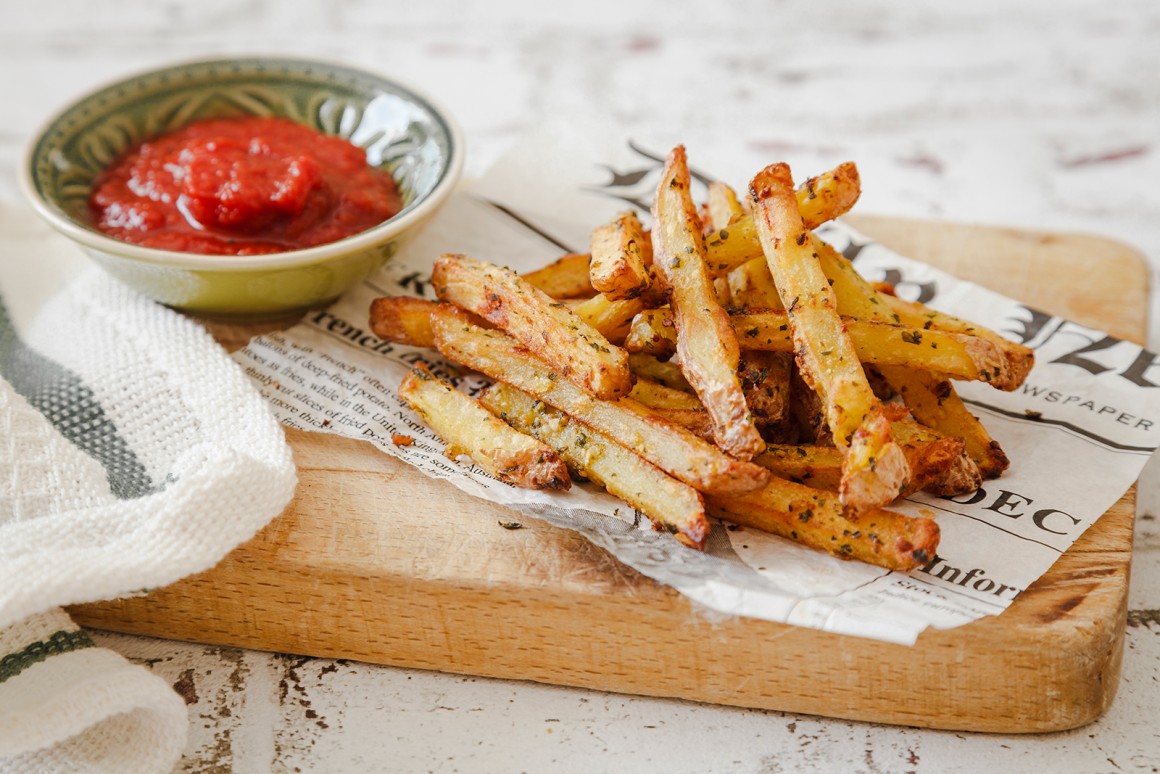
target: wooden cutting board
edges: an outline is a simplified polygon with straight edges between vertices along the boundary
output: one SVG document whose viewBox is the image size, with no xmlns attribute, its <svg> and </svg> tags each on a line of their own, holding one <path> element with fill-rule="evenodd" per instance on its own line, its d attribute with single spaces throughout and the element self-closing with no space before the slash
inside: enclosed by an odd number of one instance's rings
<svg viewBox="0 0 1160 774">
<path fill-rule="evenodd" d="M 364 443 L 331 436 L 288 431 L 301 478 L 295 499 L 282 515 L 213 569 L 143 597 L 75 607 L 70 612 L 84 626 L 192 641 L 718 703 L 924 727 L 1002 732 L 1040 732 L 1076 727 L 1103 714 L 1116 693 L 1121 667 L 1134 517 L 1134 492 L 1129 492 L 1004 613 L 952 630 L 926 632 L 912 648 L 751 619 L 708 617 L 677 593 L 640 575 L 570 531 L 554 528 L 432 480 Z M 860 229 L 899 251 L 1048 311 L 1138 342 L 1144 337 L 1147 277 L 1142 257 L 1127 247 L 1099 238 L 861 216 L 849 220 Z M 221 341 L 236 347 L 259 328 L 213 326 Z M 522 521 L 520 530 L 504 529 L 498 522 Z"/>
</svg>

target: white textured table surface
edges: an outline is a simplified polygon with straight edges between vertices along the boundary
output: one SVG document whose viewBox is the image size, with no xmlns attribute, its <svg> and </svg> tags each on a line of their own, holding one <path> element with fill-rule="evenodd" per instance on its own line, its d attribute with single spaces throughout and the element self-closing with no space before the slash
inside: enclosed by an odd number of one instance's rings
<svg viewBox="0 0 1160 774">
<path fill-rule="evenodd" d="M 860 212 L 1091 232 L 1124 240 L 1160 264 L 1160 7 L 1152 2 L 977 2 L 939 5 L 880 2 L 589 2 L 547 12 L 547 3 L 335 0 L 324 2 L 125 0 L 116 3 L 0 1 L 0 207 L 20 210 L 14 170 L 23 144 L 41 121 L 73 95 L 111 78 L 170 61 L 223 53 L 277 53 L 330 58 L 392 74 L 436 96 L 459 117 L 469 142 L 468 176 L 479 174 L 524 130 L 550 115 L 603 115 L 632 133 L 687 144 L 694 159 L 736 181 L 778 157 L 811 174 L 847 159 L 857 160 L 865 182 Z M 183 769 L 191 771 L 868 771 L 1119 771 L 1160 769 L 1160 538 L 1158 486 L 1147 488 L 1138 527 L 1123 679 L 1118 700 L 1103 720 L 1073 732 L 1023 738 L 914 730 L 183 644 L 102 633 L 96 638 L 170 679 L 189 702 L 192 729 Z M 1160 343 L 1160 316 L 1153 312 L 1150 341 Z"/>
</svg>

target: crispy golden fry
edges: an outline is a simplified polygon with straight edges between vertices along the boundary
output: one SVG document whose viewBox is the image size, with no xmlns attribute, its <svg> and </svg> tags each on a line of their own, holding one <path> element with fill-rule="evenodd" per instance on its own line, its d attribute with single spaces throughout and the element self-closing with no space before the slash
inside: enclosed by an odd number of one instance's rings
<svg viewBox="0 0 1160 774">
<path fill-rule="evenodd" d="M 554 299 L 588 298 L 597 292 L 591 284 L 589 274 L 590 255 L 569 253 L 564 255 L 549 265 L 522 275 L 524 279 Z"/>
<path fill-rule="evenodd" d="M 956 470 L 964 448 L 962 439 L 943 436 L 912 421 L 900 421 L 892 424 L 892 429 L 909 462 L 912 476 L 899 496 L 903 496 L 934 485 L 943 487 L 948 471 Z M 754 461 L 769 469 L 780 477 L 821 489 L 837 492 L 841 480 L 843 453 L 837 447 L 770 444 Z"/>
<path fill-rule="evenodd" d="M 918 421 L 945 435 L 961 437 L 965 442 L 967 455 L 975 462 L 980 476 L 985 479 L 997 478 L 1009 465 L 1009 460 L 998 442 L 991 438 L 979 420 L 970 413 L 949 382 L 929 373 L 893 366 L 879 366 L 878 369 L 900 396 Z"/>
<path fill-rule="evenodd" d="M 671 309 L 667 307 L 643 310 L 633 317 L 623 345 L 629 353 L 642 353 L 658 358 L 668 358 L 676 353 L 677 336 L 675 318 Z"/>
<path fill-rule="evenodd" d="M 782 310 L 783 307 L 767 263 L 763 256 L 746 262 L 729 272 L 726 279 L 729 285 L 733 304 L 738 307 L 757 309 Z"/>
<path fill-rule="evenodd" d="M 931 331 L 941 331 L 984 340 L 999 352 L 1003 358 L 1002 362 L 993 366 L 991 375 L 984 378 L 999 390 L 1011 391 L 1021 386 L 1034 364 L 1034 352 L 1030 348 L 1009 340 L 985 327 L 930 309 L 920 304 L 909 302 L 891 295 L 879 293 L 879 298 L 890 313 L 899 316 L 901 323 Z M 933 367 L 928 370 L 939 371 Z"/>
<path fill-rule="evenodd" d="M 656 416 L 673 425 L 684 428 L 698 437 L 712 443 L 714 439 L 713 434 L 713 425 L 708 412 L 701 408 L 648 407 L 649 411 Z"/>
<path fill-rule="evenodd" d="M 732 187 L 722 182 L 709 183 L 707 196 L 708 226 L 713 231 L 717 231 L 728 226 L 745 216 L 746 212 Z"/>
<path fill-rule="evenodd" d="M 763 429 L 779 424 L 787 418 L 789 409 L 790 378 L 792 367 L 792 358 L 789 353 L 753 351 L 745 353 L 739 367 L 739 374 L 747 403 L 759 427 Z"/>
<path fill-rule="evenodd" d="M 799 211 L 806 227 L 812 229 L 849 211 L 860 197 L 860 178 L 856 165 L 852 162 L 844 162 L 828 172 L 808 179 L 799 186 L 796 192 Z"/>
<path fill-rule="evenodd" d="M 593 230 L 591 240 L 591 261 L 589 269 L 591 285 L 611 300 L 629 299 L 638 297 L 647 290 L 650 284 L 650 273 L 641 249 L 647 243 L 641 225 L 634 212 L 627 212 L 620 215 L 612 222 Z"/>
<path fill-rule="evenodd" d="M 627 364 L 627 353 L 611 343 L 599 332 L 561 302 L 554 301 L 510 270 L 461 255 L 447 254 L 436 260 L 432 276 L 436 294 L 443 300 L 475 313 L 506 331 L 555 368 L 560 374 L 598 397 L 613 398 L 625 395 L 631 390 L 633 378 Z"/>
<path fill-rule="evenodd" d="M 993 440 L 980 422 L 966 408 L 948 380 L 934 374 L 900 367 L 881 366 L 877 368 L 902 398 L 917 420 L 948 436 L 964 438 L 966 445 L 966 453 L 976 465 L 978 474 L 985 479 L 998 477 L 1010 463 L 998 442 Z M 883 296 L 858 274 L 850 262 L 821 240 L 815 240 L 820 263 L 838 298 L 839 311 L 868 320 L 901 322 L 901 316 L 888 310 Z"/>
<path fill-rule="evenodd" d="M 535 358 L 511 337 L 499 331 L 488 331 L 473 325 L 453 308 L 441 306 L 431 318 L 439 351 L 450 359 L 521 389 L 609 436 L 671 475 L 703 492 L 732 492 L 747 491 L 763 485 L 768 479 L 768 472 L 758 466 L 733 459 L 689 432 L 660 420 L 637 401 L 627 398 L 612 402 L 596 399 Z"/>
<path fill-rule="evenodd" d="M 845 511 L 836 495 L 799 484 L 776 478 L 763 489 L 737 496 L 712 496 L 705 499 L 710 514 L 725 520 L 782 536 L 844 558 L 855 559 L 894 570 L 907 571 L 926 563 L 935 555 L 939 540 L 939 528 L 935 521 L 924 518 L 913 518 L 887 510 L 871 509 L 855 514 Z"/>
<path fill-rule="evenodd" d="M 1006 361 L 1002 352 L 989 340 L 963 333 L 952 333 L 932 328 L 910 327 L 843 317 L 841 321 L 861 362 L 905 366 L 938 372 L 959 379 L 985 381 L 999 389 L 1014 389 L 1015 385 L 1006 380 Z M 743 312 L 729 315 L 741 351 L 794 352 L 795 345 L 787 312 Z M 623 346 L 630 352 L 644 352 L 661 358 L 675 352 L 676 337 L 668 310 L 644 310 L 634 318 Z"/>
<path fill-rule="evenodd" d="M 418 363 L 403 380 L 397 393 L 448 445 L 446 455 L 452 459 L 465 453 L 490 475 L 511 484 L 525 488 L 568 490 L 571 484 L 567 469 L 555 450 L 535 439 L 513 429 L 495 417 L 475 400 L 430 373 L 424 365 Z"/>
<path fill-rule="evenodd" d="M 634 316 L 644 309 L 646 305 L 644 300 L 639 298 L 633 299 L 612 300 L 602 294 L 598 294 L 574 307 L 573 312 L 611 341 L 622 340 Z"/>
<path fill-rule="evenodd" d="M 790 416 L 797 430 L 793 443 L 810 443 L 822 446 L 834 446 L 834 441 L 826 420 L 823 403 L 816 393 L 806 385 L 795 366 L 791 373 L 790 404 Z"/>
<path fill-rule="evenodd" d="M 395 297 L 381 297 L 373 300 L 370 309 L 370 326 L 373 333 L 382 340 L 406 345 L 429 348 L 434 346 L 434 339 L 430 323 L 430 316 L 437 303 L 413 297 L 397 296 Z"/>
<path fill-rule="evenodd" d="M 653 251 L 654 267 L 672 294 L 670 300 L 677 331 L 677 349 L 682 371 L 699 396 L 713 420 L 716 443 L 725 451 L 741 459 L 749 459 L 764 446 L 748 407 L 737 374 L 739 350 L 728 316 L 717 301 L 704 262 L 704 248 L 689 190 L 690 177 L 683 147 L 679 146 L 668 155 L 654 205 Z"/>
<path fill-rule="evenodd" d="M 687 409 L 704 411 L 704 407 L 695 395 L 654 382 L 646 380 L 638 380 L 630 394 L 631 398 L 650 408 L 679 409 Z"/>
<path fill-rule="evenodd" d="M 649 355 L 641 353 L 629 353 L 629 368 L 638 378 L 650 380 L 687 393 L 694 391 L 682 374 L 678 365 L 672 362 L 662 362 Z"/>
<path fill-rule="evenodd" d="M 827 421 L 836 444 L 846 450 L 840 494 L 843 504 L 854 510 L 872 509 L 892 501 L 911 476 L 905 456 L 893 439 L 891 429 L 880 402 L 868 384 L 851 341 L 837 313 L 834 295 L 811 247 L 812 238 L 801 220 L 788 166 L 777 163 L 758 173 L 751 183 L 755 223 L 782 301 L 786 308 L 795 344 L 797 362 L 803 378 L 823 401 Z"/>
<path fill-rule="evenodd" d="M 812 229 L 844 214 L 853 206 L 860 194 L 860 182 L 855 164 L 847 162 L 827 173 L 806 181 L 795 193 L 800 213 L 805 229 Z M 762 258 L 763 253 L 753 217 L 745 216 L 726 227 L 706 236 L 706 263 L 711 273 L 716 275 L 728 272 L 754 258 Z"/>
<path fill-rule="evenodd" d="M 649 517 L 658 528 L 673 533 L 680 542 L 698 549 L 703 548 L 709 529 L 701 496 L 695 489 L 675 479 L 601 433 L 573 419 L 509 385 L 497 383 L 483 391 L 480 401 L 518 430 L 527 433 L 554 448 L 577 473 L 600 485 Z"/>
<path fill-rule="evenodd" d="M 727 277 L 711 278 L 711 283 L 714 295 L 719 306 L 726 308 L 732 306 L 732 294 Z"/>
</svg>

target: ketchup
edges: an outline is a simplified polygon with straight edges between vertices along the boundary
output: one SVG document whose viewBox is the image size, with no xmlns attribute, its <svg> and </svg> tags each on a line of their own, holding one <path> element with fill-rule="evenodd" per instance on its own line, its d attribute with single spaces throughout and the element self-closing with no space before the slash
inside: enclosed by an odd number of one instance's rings
<svg viewBox="0 0 1160 774">
<path fill-rule="evenodd" d="M 368 166 L 364 150 L 347 141 L 280 118 L 245 117 L 201 120 L 148 141 L 126 153 L 96 179 L 89 203 L 95 227 L 109 236 L 143 246 L 198 254 L 249 255 L 281 252 L 326 244 L 360 233 L 394 216 L 403 206 L 397 187 L 388 172 Z"/>
</svg>

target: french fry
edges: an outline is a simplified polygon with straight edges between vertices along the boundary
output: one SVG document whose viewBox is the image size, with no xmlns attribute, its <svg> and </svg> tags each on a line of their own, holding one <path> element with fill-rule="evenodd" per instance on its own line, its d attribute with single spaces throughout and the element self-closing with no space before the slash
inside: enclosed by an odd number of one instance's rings
<svg viewBox="0 0 1160 774">
<path fill-rule="evenodd" d="M 898 365 L 941 373 L 958 379 L 984 381 L 999 389 L 1014 390 L 1018 384 L 1008 380 L 1007 361 L 1000 349 L 990 340 L 964 333 L 953 333 L 932 328 L 910 327 L 843 317 L 841 321 L 859 359 L 863 363 Z M 795 344 L 788 314 L 784 312 L 743 312 L 729 315 L 741 351 L 794 352 Z M 669 311 L 663 310 L 644 310 L 634 318 L 624 344 L 628 352 L 645 352 L 657 357 L 669 356 L 675 350 L 676 338 Z"/>
<path fill-rule="evenodd" d="M 648 407 L 649 412 L 674 426 L 678 426 L 711 443 L 714 443 L 713 426 L 709 413 L 702 408 Z"/>
<path fill-rule="evenodd" d="M 725 451 L 741 459 L 749 459 L 764 446 L 748 407 L 737 374 L 739 348 L 727 315 L 717 301 L 704 261 L 704 248 L 689 190 L 690 177 L 683 147 L 678 146 L 668 155 L 654 205 L 652 238 L 655 269 L 671 292 L 670 300 L 677 331 L 677 347 L 682 371 L 712 417 L 716 442 Z"/>
<path fill-rule="evenodd" d="M 647 379 L 688 393 L 693 391 L 676 363 L 659 361 L 654 357 L 641 353 L 629 353 L 629 368 L 639 379 Z"/>
<path fill-rule="evenodd" d="M 642 298 L 613 300 L 602 294 L 598 294 L 573 307 L 573 312 L 611 341 L 622 340 L 634 316 L 647 307 Z"/>
<path fill-rule="evenodd" d="M 725 278 L 729 285 L 733 304 L 739 307 L 761 309 L 779 310 L 783 309 L 776 287 L 764 256 L 745 262 L 728 273 Z"/>
<path fill-rule="evenodd" d="M 812 250 L 810 233 L 805 229 L 793 191 L 789 168 L 784 164 L 775 164 L 758 173 L 751 183 L 755 223 L 768 262 L 790 321 L 798 365 L 804 380 L 822 399 L 828 424 L 837 444 L 846 450 L 840 494 L 843 505 L 856 511 L 876 508 L 893 500 L 910 477 L 907 459 L 892 437 L 890 425 L 879 400 L 869 386 L 852 344 L 837 313 L 835 296 Z"/>
<path fill-rule="evenodd" d="M 696 396 L 680 390 L 668 387 L 662 384 L 646 380 L 637 380 L 629 397 L 650 408 L 705 410 L 703 406 Z"/>
<path fill-rule="evenodd" d="M 431 311 L 437 306 L 436 302 L 406 296 L 379 297 L 373 300 L 370 309 L 370 326 L 373 333 L 379 338 L 385 341 L 413 346 L 430 348 L 434 346 L 434 335 L 431 329 L 430 319 Z"/>
<path fill-rule="evenodd" d="M 596 292 L 590 281 L 589 270 L 590 255 L 569 253 L 564 255 L 549 265 L 522 275 L 524 279 L 554 299 L 567 299 L 592 297 Z"/>
<path fill-rule="evenodd" d="M 726 497 L 714 496 L 706 498 L 706 506 L 711 514 L 724 520 L 779 535 L 844 558 L 855 559 L 893 570 L 908 571 L 929 561 L 935 554 L 940 539 L 937 522 L 924 518 L 912 518 L 888 510 L 872 509 L 855 514 L 845 511 L 836 495 L 781 479 L 775 479 L 763 489 L 742 495 Z"/>
<path fill-rule="evenodd" d="M 779 424 L 785 420 L 789 411 L 790 378 L 792 366 L 792 358 L 789 353 L 753 351 L 745 353 L 739 367 L 739 374 L 746 400 L 758 426 L 763 429 Z"/>
<path fill-rule="evenodd" d="M 982 479 L 997 478 L 1009 465 L 1009 459 L 998 442 L 992 439 L 978 419 L 971 414 L 948 381 L 930 373 L 892 366 L 879 366 L 878 369 L 900 396 L 918 421 L 945 435 L 962 437 L 965 441 L 967 454 L 975 463 Z"/>
<path fill-rule="evenodd" d="M 1009 460 L 998 442 L 992 439 L 980 421 L 968 411 L 948 380 L 932 373 L 885 365 L 877 367 L 879 371 L 901 397 L 918 421 L 931 427 L 945 435 L 962 437 L 966 443 L 966 453 L 975 464 L 979 475 L 985 479 L 998 477 L 1009 465 Z M 838 299 L 839 311 L 869 320 L 901 322 L 901 316 L 887 309 L 883 296 L 858 274 L 850 262 L 821 240 L 815 240 L 819 261 Z"/>
<path fill-rule="evenodd" d="M 453 459 L 461 454 L 469 455 L 480 467 L 498 479 L 522 488 L 566 490 L 572 485 L 567 469 L 557 452 L 547 445 L 511 428 L 488 411 L 478 402 L 432 374 L 421 364 L 417 364 L 402 381 L 397 394 L 448 444 L 447 456 Z"/>
<path fill-rule="evenodd" d="M 450 359 L 529 393 L 610 437 L 676 478 L 703 492 L 732 492 L 747 491 L 763 485 L 769 478 L 768 472 L 756 465 L 734 459 L 687 431 L 663 421 L 638 402 L 628 398 L 612 401 L 604 401 L 593 397 L 540 361 L 511 337 L 500 331 L 488 331 L 472 324 L 453 308 L 441 306 L 431 318 L 438 350 Z"/>
<path fill-rule="evenodd" d="M 643 310 L 633 317 L 623 345 L 629 353 L 642 353 L 657 358 L 669 358 L 677 352 L 677 337 L 675 315 L 669 307 Z"/>
<path fill-rule="evenodd" d="M 611 300 L 629 299 L 638 297 L 647 290 L 650 284 L 650 273 L 641 249 L 647 243 L 641 225 L 634 212 L 621 213 L 612 222 L 593 230 L 591 240 L 591 261 L 589 269 L 591 286 Z"/>
<path fill-rule="evenodd" d="M 674 534 L 680 542 L 701 550 L 709 531 L 701 495 L 691 487 L 673 478 L 642 458 L 600 433 L 506 383 L 496 383 L 484 390 L 480 398 L 482 403 L 518 430 L 531 435 L 555 449 L 578 474 L 593 481 L 648 516 L 657 527 Z"/>
<path fill-rule="evenodd" d="M 963 475 L 958 465 L 963 453 L 963 439 L 942 436 L 912 421 L 902 421 L 891 424 L 897 440 L 906 455 L 912 475 L 899 495 L 904 496 L 932 486 L 947 487 L 947 474 L 954 470 L 954 476 Z M 837 447 L 770 444 L 754 461 L 770 470 L 777 476 L 817 488 L 837 492 L 841 480 L 843 453 Z"/>
<path fill-rule="evenodd" d="M 806 181 L 795 193 L 804 227 L 811 230 L 828 221 L 841 216 L 851 208 L 860 195 L 860 182 L 856 166 L 848 162 L 827 173 Z M 707 267 L 713 275 L 725 274 L 751 259 L 764 257 L 754 217 L 745 216 L 705 237 Z"/>
<path fill-rule="evenodd" d="M 736 193 L 733 188 L 722 182 L 716 181 L 708 185 L 707 196 L 708 224 L 711 231 L 717 231 L 728 226 L 745 216 L 746 212 Z"/>
<path fill-rule="evenodd" d="M 436 294 L 443 300 L 475 313 L 507 332 L 555 368 L 560 374 L 598 397 L 611 398 L 625 395 L 631 390 L 633 378 L 627 364 L 627 353 L 611 343 L 598 331 L 569 309 L 566 304 L 553 300 L 510 270 L 461 255 L 445 254 L 436 260 L 432 276 Z"/>
<path fill-rule="evenodd" d="M 1010 391 L 1020 387 L 1034 365 L 1034 351 L 1024 345 L 1013 342 L 987 328 L 894 296 L 880 293 L 879 298 L 891 314 L 896 314 L 903 324 L 922 328 L 928 331 L 942 331 L 983 340 L 995 348 L 1003 357 L 1003 362 L 992 366 L 992 374 L 987 380 L 998 389 Z"/>
</svg>

